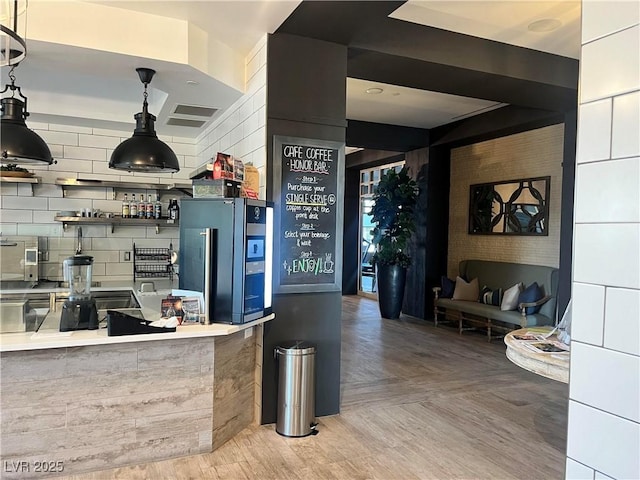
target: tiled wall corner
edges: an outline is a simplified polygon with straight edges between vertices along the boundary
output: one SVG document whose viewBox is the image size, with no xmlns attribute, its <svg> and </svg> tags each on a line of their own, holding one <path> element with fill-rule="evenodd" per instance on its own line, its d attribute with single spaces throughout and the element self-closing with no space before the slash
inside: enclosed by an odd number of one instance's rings
<svg viewBox="0 0 640 480">
<path fill-rule="evenodd" d="M 260 185 L 259 198 L 266 199 L 266 60 L 267 38 L 265 34 L 260 40 L 245 59 L 245 75 L 246 79 L 245 94 L 230 107 L 198 137 L 196 147 L 197 157 L 196 162 L 198 167 L 208 162 L 219 152 L 230 154 L 242 160 L 245 164 L 250 163 L 257 168 L 260 174 Z"/>
<path fill-rule="evenodd" d="M 640 3 L 620 1 L 600 2 L 582 1 L 582 20 L 583 43 L 580 72 L 580 95 L 576 181 L 573 274 L 572 348 L 566 478 L 640 478 L 640 269 L 640 112 Z"/>
<path fill-rule="evenodd" d="M 543 265 L 557 267 L 559 262 L 561 196 L 563 144 L 564 128 L 562 123 L 468 146 L 453 149 L 451 153 L 451 172 L 449 234 L 448 273 L 455 278 L 460 260 L 472 258 Z M 469 187 L 473 184 L 504 180 L 511 180 L 543 176 L 551 176 L 549 235 L 541 237 L 518 236 L 468 235 Z"/>
<path fill-rule="evenodd" d="M 48 259 L 40 264 L 40 279 L 62 280 L 61 260 L 75 253 L 76 227 L 71 226 L 65 231 L 62 224 L 54 220 L 56 212 L 67 210 L 78 211 L 88 208 L 106 213 L 120 213 L 124 193 L 144 196 L 146 201 L 151 194 L 154 201 L 157 191 L 138 188 L 138 183 L 173 183 L 186 180 L 195 165 L 196 151 L 195 140 L 181 137 L 162 137 L 176 153 L 181 165 L 181 171 L 176 174 L 132 174 L 107 168 L 113 148 L 131 136 L 131 131 L 120 131 L 78 126 L 29 122 L 29 126 L 45 139 L 58 163 L 51 165 L 30 165 L 28 169 L 35 173 L 40 183 L 30 186 L 2 182 L 0 201 L 0 229 L 3 235 L 37 236 L 44 239 L 42 246 L 48 253 Z M 179 248 L 179 232 L 177 227 L 163 227 L 157 235 L 155 229 L 143 226 L 117 227 L 112 231 L 104 225 L 83 225 L 83 252 L 94 257 L 93 280 L 98 282 L 111 280 L 131 281 L 133 277 L 133 262 L 124 260 L 124 252 L 132 250 L 134 242 L 138 247 L 170 247 Z M 131 182 L 131 188 L 114 191 L 111 187 L 74 188 L 63 191 L 62 187 L 54 184 L 57 178 L 77 178 L 123 182 Z M 161 192 L 164 213 L 170 200 L 182 196 L 177 192 Z"/>
</svg>

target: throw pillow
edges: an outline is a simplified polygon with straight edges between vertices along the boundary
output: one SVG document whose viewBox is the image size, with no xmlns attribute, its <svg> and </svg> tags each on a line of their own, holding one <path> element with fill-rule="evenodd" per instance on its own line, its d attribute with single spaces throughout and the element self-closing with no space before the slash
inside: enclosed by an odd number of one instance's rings
<svg viewBox="0 0 640 480">
<path fill-rule="evenodd" d="M 452 298 L 455 300 L 461 300 L 477 302 L 479 294 L 478 279 L 476 278 L 468 282 L 458 276 L 456 277 L 455 288 L 454 293 Z"/>
<path fill-rule="evenodd" d="M 523 283 L 519 283 L 504 291 L 503 298 L 499 308 L 503 311 L 513 310 L 517 309 L 519 296 L 523 288 Z"/>
<path fill-rule="evenodd" d="M 541 287 L 540 288 L 536 281 L 521 292 L 518 299 L 518 303 L 526 303 L 535 302 L 545 297 L 544 292 Z M 536 306 L 532 307 L 526 307 L 525 312 L 527 315 L 531 315 L 537 313 L 540 309 L 541 306 Z"/>
<path fill-rule="evenodd" d="M 486 286 L 484 286 L 482 290 L 480 295 L 479 302 L 490 305 L 496 306 L 500 306 L 502 302 L 503 296 L 503 291 L 501 288 L 493 290 Z"/>
<path fill-rule="evenodd" d="M 455 281 L 450 279 L 445 276 L 441 276 L 441 287 L 440 298 L 452 298 L 455 288 Z"/>
</svg>

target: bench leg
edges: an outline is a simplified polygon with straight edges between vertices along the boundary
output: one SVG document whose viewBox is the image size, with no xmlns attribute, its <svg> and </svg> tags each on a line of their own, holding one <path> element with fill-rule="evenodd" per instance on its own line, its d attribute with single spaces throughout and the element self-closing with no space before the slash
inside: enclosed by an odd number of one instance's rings
<svg viewBox="0 0 640 480">
<path fill-rule="evenodd" d="M 487 319 L 488 323 L 487 324 L 487 328 L 488 342 L 491 342 L 492 337 L 491 336 L 491 319 Z"/>
<path fill-rule="evenodd" d="M 438 325 L 438 311 L 437 306 L 434 305 L 434 322 L 436 328 Z"/>
</svg>

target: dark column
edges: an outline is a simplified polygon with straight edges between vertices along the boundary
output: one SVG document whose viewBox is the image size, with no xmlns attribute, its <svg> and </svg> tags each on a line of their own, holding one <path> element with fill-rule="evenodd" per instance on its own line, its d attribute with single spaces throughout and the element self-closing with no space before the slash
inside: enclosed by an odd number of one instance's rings
<svg viewBox="0 0 640 480">
<path fill-rule="evenodd" d="M 425 319 L 433 317 L 432 287 L 439 285 L 439 277 L 446 272 L 447 254 L 449 202 L 449 149 L 445 147 L 431 147 L 405 153 L 405 163 L 409 168 L 420 189 L 416 213 L 416 231 L 412 240 L 412 264 L 407 273 L 407 293 L 403 305 L 403 313 L 416 317 Z"/>
<path fill-rule="evenodd" d="M 343 247 L 343 260 L 342 293 L 346 295 L 353 295 L 357 294 L 358 286 L 358 276 L 360 259 L 359 246 L 359 227 L 360 223 L 359 214 L 359 189 L 360 171 L 356 168 L 347 168 L 345 171 L 345 185 Z"/>
<path fill-rule="evenodd" d="M 561 234 L 560 241 L 560 254 L 558 298 L 557 305 L 559 318 L 560 320 L 571 297 L 572 248 L 573 236 L 574 204 L 577 125 L 577 110 L 566 113 L 564 127 L 564 144 L 562 170 Z"/>
<path fill-rule="evenodd" d="M 347 51 L 345 46 L 286 34 L 269 35 L 267 50 L 268 79 L 267 77 L 267 198 L 273 201 L 273 136 L 278 135 L 344 142 L 346 125 L 346 73 Z M 262 423 L 273 423 L 276 419 L 277 386 L 275 382 L 276 368 L 273 353 L 275 347 L 288 340 L 305 340 L 316 344 L 316 416 L 339 414 L 340 387 L 341 306 L 341 291 L 325 293 L 276 294 L 273 304 L 276 319 L 265 326 L 263 361 Z M 338 198 L 338 205 L 343 205 L 344 198 Z M 342 255 L 342 251 L 337 251 L 336 255 Z"/>
</svg>

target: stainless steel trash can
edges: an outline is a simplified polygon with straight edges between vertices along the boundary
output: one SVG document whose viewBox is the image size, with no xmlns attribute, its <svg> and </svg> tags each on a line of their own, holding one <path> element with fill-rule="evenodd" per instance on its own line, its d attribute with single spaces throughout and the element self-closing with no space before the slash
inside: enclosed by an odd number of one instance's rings
<svg viewBox="0 0 640 480">
<path fill-rule="evenodd" d="M 276 348 L 275 355 L 278 362 L 278 394 L 276 432 L 284 436 L 293 437 L 301 437 L 316 433 L 315 410 L 315 359 L 316 349 L 314 345 L 304 341 L 293 341 Z"/>
</svg>

